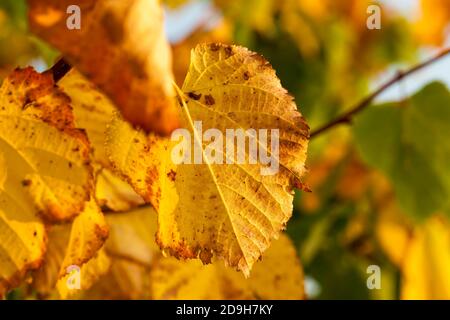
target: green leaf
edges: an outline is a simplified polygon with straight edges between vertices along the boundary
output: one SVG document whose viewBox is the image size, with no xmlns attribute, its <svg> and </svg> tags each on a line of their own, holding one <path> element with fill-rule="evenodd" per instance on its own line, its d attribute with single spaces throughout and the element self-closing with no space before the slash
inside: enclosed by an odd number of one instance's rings
<svg viewBox="0 0 450 320">
<path fill-rule="evenodd" d="M 382 171 L 392 182 L 399 203 L 403 210 L 414 217 L 421 219 L 437 211 L 449 213 L 450 175 L 450 94 L 445 85 L 435 82 L 426 86 L 407 101 L 385 104 L 368 108 L 355 119 L 354 133 L 357 147 L 362 157 L 369 165 Z"/>
</svg>

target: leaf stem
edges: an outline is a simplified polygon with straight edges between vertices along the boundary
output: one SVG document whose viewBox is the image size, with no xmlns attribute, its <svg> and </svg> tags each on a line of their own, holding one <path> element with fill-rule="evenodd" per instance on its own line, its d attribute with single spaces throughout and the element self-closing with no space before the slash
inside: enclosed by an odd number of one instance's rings
<svg viewBox="0 0 450 320">
<path fill-rule="evenodd" d="M 65 76 L 72 68 L 72 66 L 63 58 L 61 58 L 49 69 L 45 72 L 49 72 L 53 74 L 54 81 L 55 83 L 57 82 Z"/>
<path fill-rule="evenodd" d="M 348 111 L 339 116 L 330 122 L 315 130 L 311 132 L 310 137 L 311 139 L 321 134 L 338 125 L 351 122 L 353 116 L 357 114 L 362 111 L 371 104 L 373 100 L 377 97 L 383 92 L 394 84 L 398 82 L 408 76 L 424 68 L 437 61 L 445 56 L 450 53 L 450 48 L 446 48 L 435 56 L 413 67 L 408 70 L 403 72 L 399 72 L 391 79 L 382 85 L 375 91 L 361 101 Z"/>
</svg>

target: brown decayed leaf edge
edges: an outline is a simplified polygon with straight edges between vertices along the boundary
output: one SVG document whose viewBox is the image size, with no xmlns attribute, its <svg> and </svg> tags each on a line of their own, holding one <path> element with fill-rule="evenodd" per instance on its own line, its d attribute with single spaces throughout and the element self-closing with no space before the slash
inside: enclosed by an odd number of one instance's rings
<svg viewBox="0 0 450 320">
<path fill-rule="evenodd" d="M 70 103 L 71 101 L 69 97 L 59 89 L 55 83 L 51 72 L 38 73 L 31 67 L 27 67 L 23 69 L 17 68 L 9 77 L 4 80 L 4 84 L 10 84 L 10 87 L 6 87 L 7 95 L 13 99 L 17 97 L 11 93 L 18 87 L 24 92 L 18 96 L 19 101 L 15 101 L 24 109 L 31 108 L 33 112 L 32 116 L 42 121 L 64 133 L 77 139 L 85 147 L 74 152 L 80 152 L 81 158 L 85 159 L 84 165 L 89 175 L 88 181 L 84 188 L 86 196 L 85 201 L 88 201 L 90 194 L 93 189 L 93 170 L 90 164 L 90 144 L 84 130 L 75 127 L 74 117 Z M 77 206 L 73 207 L 70 214 L 64 219 L 60 219 L 61 215 L 58 209 L 53 206 L 48 206 L 45 210 L 39 213 L 43 219 L 50 223 L 60 223 L 72 220 L 80 212 L 84 209 L 84 201 Z M 38 100 L 45 97 L 50 97 L 52 104 L 44 103 L 39 103 Z"/>
<path fill-rule="evenodd" d="M 41 249 L 42 254 L 40 258 L 34 261 L 31 261 L 24 265 L 22 269 L 19 270 L 8 279 L 3 279 L 0 283 L 0 300 L 4 298 L 5 294 L 10 290 L 19 286 L 28 273 L 29 271 L 37 269 L 41 267 L 44 262 L 44 258 L 45 256 L 48 239 L 47 232 L 44 232 L 44 240 L 43 245 Z"/>
<path fill-rule="evenodd" d="M 92 188 L 93 173 L 89 161 L 89 143 L 86 135 L 82 130 L 75 128 L 73 115 L 69 97 L 62 93 L 55 84 L 51 73 L 37 73 L 31 66 L 23 69 L 18 68 L 5 79 L 2 84 L 2 88 L 12 103 L 17 103 L 24 110 L 28 108 L 32 108 L 33 113 L 27 113 L 28 116 L 33 117 L 42 121 L 66 134 L 75 138 L 85 147 L 81 150 L 77 150 L 86 161 L 85 166 L 89 174 L 89 180 L 85 187 L 87 198 Z M 12 288 L 19 286 L 29 271 L 39 268 L 43 263 L 48 241 L 48 235 L 44 230 L 43 241 L 40 251 L 41 255 L 38 259 L 25 263 L 21 269 L 16 272 L 8 279 L 3 279 L 0 283 L 0 297 L 4 296 L 5 293 Z M 60 214 L 57 208 L 49 206 L 46 212 L 39 212 L 42 219 L 46 222 L 52 223 L 56 222 L 61 223 L 66 222 L 57 218 Z M 84 209 L 84 202 L 72 209 L 72 214 L 65 220 L 70 220 Z M 50 104 L 42 103 L 37 103 L 38 100 L 49 95 L 54 103 Z M 20 92 L 17 95 L 12 94 Z M 13 99 L 19 99 L 15 102 Z"/>
</svg>

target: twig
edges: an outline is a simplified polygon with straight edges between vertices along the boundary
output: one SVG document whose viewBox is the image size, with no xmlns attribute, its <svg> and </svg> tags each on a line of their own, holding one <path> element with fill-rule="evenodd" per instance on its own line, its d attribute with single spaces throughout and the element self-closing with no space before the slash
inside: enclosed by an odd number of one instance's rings
<svg viewBox="0 0 450 320">
<path fill-rule="evenodd" d="M 437 55 L 419 64 L 404 72 L 400 72 L 394 77 L 380 87 L 374 92 L 364 99 L 354 107 L 330 122 L 315 130 L 310 134 L 310 138 L 313 138 L 330 129 L 340 124 L 346 123 L 350 123 L 353 116 L 360 112 L 370 105 L 373 100 L 383 92 L 394 84 L 403 79 L 407 76 L 412 74 L 421 69 L 437 61 L 443 57 L 450 53 L 450 47 L 441 52 Z"/>
<path fill-rule="evenodd" d="M 65 58 L 61 58 L 46 72 L 52 72 L 55 83 L 59 81 L 61 79 L 70 71 L 72 67 L 68 62 L 63 59 Z"/>
</svg>

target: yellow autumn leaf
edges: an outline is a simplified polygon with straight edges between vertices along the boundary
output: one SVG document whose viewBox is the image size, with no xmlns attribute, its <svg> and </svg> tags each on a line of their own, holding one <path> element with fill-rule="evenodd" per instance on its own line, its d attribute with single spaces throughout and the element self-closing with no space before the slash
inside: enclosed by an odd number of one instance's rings
<svg viewBox="0 0 450 320">
<path fill-rule="evenodd" d="M 158 299 L 253 299 L 305 299 L 302 268 L 296 255 L 296 250 L 287 236 L 281 235 L 263 255 L 262 261 L 256 263 L 249 278 L 245 278 L 242 274 L 224 266 L 220 263 L 204 266 L 198 261 L 180 261 L 173 258 L 161 258 L 152 269 L 151 279 L 153 298 Z"/>
<path fill-rule="evenodd" d="M 88 261 L 82 265 L 80 269 L 74 269 L 66 274 L 57 281 L 56 287 L 59 294 L 62 299 L 74 299 L 82 297 L 85 290 L 87 290 L 109 271 L 111 262 L 104 249 L 102 248 Z"/>
<path fill-rule="evenodd" d="M 92 158 L 96 169 L 96 186 L 95 191 L 97 202 L 101 205 L 115 211 L 126 211 L 143 203 L 142 199 L 131 187 L 127 182 L 123 181 L 109 170 L 111 165 L 105 149 L 106 132 L 117 110 L 107 97 L 92 83 L 79 73 L 76 69 L 72 68 L 67 74 L 58 81 L 58 86 L 70 97 L 76 126 L 85 130 L 91 145 Z"/>
<path fill-rule="evenodd" d="M 97 173 L 96 194 L 96 198 L 99 204 L 113 211 L 127 211 L 144 204 L 144 200 L 133 189 L 128 183 L 122 180 L 108 169 L 103 168 Z"/>
<path fill-rule="evenodd" d="M 51 74 L 39 74 L 30 68 L 14 71 L 3 83 L 0 89 L 0 241 L 4 250 L 0 254 L 0 295 L 6 290 L 15 286 L 26 272 L 39 266 L 45 249 L 46 234 L 42 218 L 49 221 L 63 221 L 72 219 L 81 211 L 92 187 L 92 173 L 89 164 L 89 145 L 83 132 L 75 128 L 68 97 L 55 86 Z"/>
<path fill-rule="evenodd" d="M 177 125 L 177 113 L 173 97 L 174 93 L 172 85 L 171 58 L 170 48 L 164 36 L 163 23 L 163 12 L 158 0 L 135 0 L 127 1 L 85 0 L 77 2 L 81 21 L 80 29 L 69 29 L 66 24 L 75 18 L 66 13 L 68 7 L 73 5 L 73 1 L 29 0 L 29 19 L 31 30 L 61 51 L 68 60 L 72 64 L 105 92 L 118 107 L 127 120 L 148 130 L 163 134 L 169 134 Z"/>
<path fill-rule="evenodd" d="M 134 189 L 146 202 L 150 202 L 157 210 L 159 207 L 159 199 L 161 195 L 161 190 L 166 188 L 166 177 L 163 173 L 171 171 L 165 167 L 175 168 L 170 159 L 170 139 L 158 137 L 152 134 L 146 135 L 143 131 L 133 128 L 129 123 L 125 121 L 117 114 L 107 127 L 105 147 L 114 171 L 123 179 L 129 183 Z"/>
<path fill-rule="evenodd" d="M 249 152 L 245 151 L 246 164 L 212 164 L 207 156 L 204 163 L 193 165 L 183 163 L 175 165 L 172 154 L 176 150 L 173 141 L 145 135 L 119 119 L 115 119 L 108 130 L 107 151 L 114 166 L 146 201 L 150 201 L 157 210 L 159 219 L 158 242 L 165 251 L 179 258 L 199 258 L 206 264 L 215 256 L 225 260 L 226 264 L 240 269 L 248 276 L 253 265 L 285 226 L 292 213 L 293 189 L 302 186 L 300 178 L 303 174 L 309 133 L 308 128 L 292 99 L 282 87 L 272 68 L 264 58 L 241 47 L 216 44 L 200 45 L 192 52 L 191 65 L 181 92 L 183 125 L 197 141 L 200 134 L 193 124 L 201 120 L 204 132 L 213 128 L 225 133 L 227 129 L 279 129 L 279 172 L 272 175 L 261 174 L 267 167 L 260 163 L 250 165 Z M 261 141 L 256 139 L 257 146 L 270 153 Z M 218 152 L 226 155 L 224 148 Z M 206 147 L 204 143 L 202 147 L 204 153 Z"/>
<path fill-rule="evenodd" d="M 226 43 L 228 44 L 232 42 L 232 25 L 229 21 L 223 20 L 216 26 L 212 30 L 204 26 L 200 26 L 195 30 L 186 38 L 172 46 L 172 55 L 178 59 L 173 59 L 173 69 L 174 75 L 177 85 L 182 86 L 188 70 L 190 62 L 190 51 L 199 43 L 209 43 L 213 42 Z"/>
<path fill-rule="evenodd" d="M 105 217 L 110 228 L 110 236 L 105 245 L 107 253 L 111 261 L 111 267 L 108 273 L 97 282 L 82 298 L 89 299 L 106 298 L 113 299 L 145 299 L 150 298 L 151 293 L 150 270 L 155 261 L 160 258 L 161 254 L 160 250 L 155 241 L 156 225 L 156 211 L 150 207 L 145 207 L 126 212 L 109 214 Z"/>
<path fill-rule="evenodd" d="M 71 227 L 67 224 L 59 225 L 52 226 L 48 232 L 48 237 L 49 241 L 46 250 L 44 258 L 45 258 L 44 262 L 39 269 L 34 272 L 32 286 L 41 298 L 47 298 L 54 294 L 54 290 L 59 277 L 62 263 L 65 257 L 65 251 L 69 242 Z"/>
<path fill-rule="evenodd" d="M 155 242 L 156 224 L 156 212 L 150 207 L 143 207 L 128 212 L 120 213 L 113 213 L 106 216 L 107 222 L 110 227 L 110 236 L 106 244 L 106 250 L 110 256 L 122 258 L 131 261 L 135 261 L 143 265 L 149 266 L 153 261 L 160 251 Z"/>
<path fill-rule="evenodd" d="M 46 296 L 51 295 L 56 287 L 63 298 L 65 298 L 72 292 L 69 288 L 63 289 L 63 284 L 65 284 L 70 276 L 71 271 L 76 270 L 81 270 L 80 276 L 81 276 L 82 287 L 86 289 L 92 285 L 94 275 L 96 265 L 98 269 L 97 277 L 106 272 L 107 264 L 101 254 L 97 255 L 101 249 L 108 235 L 108 227 L 104 217 L 98 206 L 94 200 L 90 200 L 86 205 L 84 210 L 75 218 L 72 224 L 60 225 L 51 227 L 48 237 L 49 241 L 44 264 L 35 273 L 33 279 L 33 286 L 41 295 Z M 89 264 L 86 274 L 87 277 L 83 279 L 83 269 L 85 264 Z M 90 260 L 98 260 L 93 262 Z"/>
<path fill-rule="evenodd" d="M 51 74 L 38 74 L 30 68 L 15 71 L 2 85 L 0 94 L 2 98 L 0 113 L 1 119 L 2 150 L 5 163 L 3 169 L 6 175 L 3 180 L 7 185 L 10 178 L 17 188 L 6 191 L 22 193 L 18 190 L 28 190 L 38 211 L 44 215 L 46 219 L 57 221 L 71 219 L 81 211 L 92 187 L 91 179 L 92 175 L 89 163 L 89 144 L 84 133 L 75 126 L 69 98 L 55 87 Z M 16 171 L 18 175 L 11 174 Z"/>
<path fill-rule="evenodd" d="M 105 167 L 109 167 L 109 161 L 105 149 L 105 134 L 107 126 L 110 122 L 116 109 L 107 97 L 98 90 L 96 86 L 80 74 L 76 69 L 72 68 L 63 78 L 58 81 L 58 86 L 70 97 L 76 126 L 85 130 L 88 137 L 93 155 L 92 159 Z"/>
<path fill-rule="evenodd" d="M 76 265 L 81 266 L 93 257 L 95 254 L 103 245 L 108 236 L 108 227 L 106 223 L 105 218 L 102 213 L 95 200 L 91 199 L 86 205 L 84 210 L 72 223 L 70 238 L 66 250 L 66 254 L 61 266 L 60 276 L 65 273 L 67 268 L 72 265 Z"/>
<path fill-rule="evenodd" d="M 168 177 L 165 188 L 161 188 L 161 198 L 157 207 L 159 220 L 158 241 L 162 248 L 177 257 L 188 258 L 199 257 L 206 264 L 215 256 L 224 259 L 227 265 L 236 267 L 248 276 L 253 264 L 269 246 L 271 242 L 285 226 L 292 213 L 293 188 L 301 186 L 300 178 L 304 172 L 309 130 L 291 97 L 281 85 L 269 63 L 262 57 L 241 47 L 216 44 L 200 45 L 192 52 L 190 69 L 182 88 L 183 94 L 182 123 L 191 133 L 193 140 L 199 143 L 201 133 L 194 123 L 201 120 L 203 133 L 210 129 L 216 129 L 225 134 L 226 130 L 231 128 L 245 130 L 276 129 L 279 133 L 278 173 L 271 175 L 262 175 L 264 164 L 250 164 L 250 153 L 245 149 L 246 162 L 229 164 L 213 163 L 207 155 L 203 164 L 179 164 L 173 172 L 168 170 L 162 177 Z M 268 147 L 257 137 L 257 147 L 267 151 Z M 204 155 L 207 144 L 203 143 L 202 147 Z M 226 137 L 227 143 L 235 139 Z M 228 153 L 222 148 L 222 156 Z"/>
</svg>

